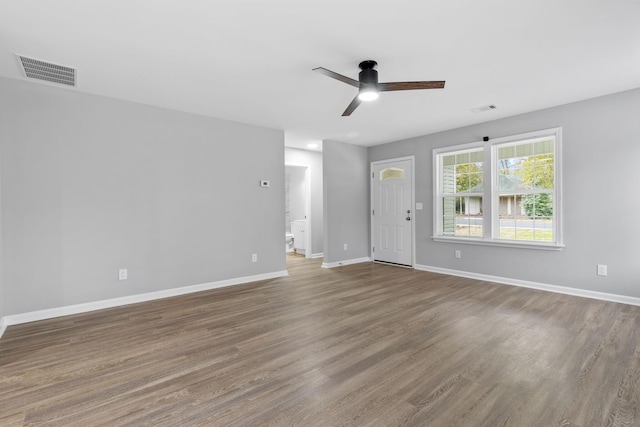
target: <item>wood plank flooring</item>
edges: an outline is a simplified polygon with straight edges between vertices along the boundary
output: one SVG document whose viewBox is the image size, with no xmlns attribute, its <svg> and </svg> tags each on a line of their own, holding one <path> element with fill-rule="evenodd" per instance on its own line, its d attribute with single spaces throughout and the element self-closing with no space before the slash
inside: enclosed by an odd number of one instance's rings
<svg viewBox="0 0 640 427">
<path fill-rule="evenodd" d="M 0 343 L 0 426 L 518 426 L 640 426 L 640 307 L 618 304 L 368 263 L 321 270 L 319 261 L 294 256 L 288 256 L 288 277 L 100 311 L 8 327 Z"/>
</svg>

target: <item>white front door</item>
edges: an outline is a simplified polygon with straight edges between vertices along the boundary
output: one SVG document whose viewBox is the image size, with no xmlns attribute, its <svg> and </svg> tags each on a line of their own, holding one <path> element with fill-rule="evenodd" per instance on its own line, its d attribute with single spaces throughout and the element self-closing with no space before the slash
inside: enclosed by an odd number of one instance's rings
<svg viewBox="0 0 640 427">
<path fill-rule="evenodd" d="M 374 261 L 381 261 L 409 266 L 413 266 L 413 211 L 412 207 L 413 191 L 413 159 L 404 159 L 385 162 L 372 162 L 372 180 L 371 184 L 372 194 L 372 254 Z"/>
</svg>

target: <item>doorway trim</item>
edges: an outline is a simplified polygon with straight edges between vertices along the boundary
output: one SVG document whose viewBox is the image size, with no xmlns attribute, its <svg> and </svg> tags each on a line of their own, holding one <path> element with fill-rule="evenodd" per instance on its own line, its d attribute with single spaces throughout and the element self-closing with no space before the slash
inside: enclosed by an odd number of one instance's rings
<svg viewBox="0 0 640 427">
<path fill-rule="evenodd" d="M 310 166 L 305 164 L 285 163 L 285 167 L 296 167 L 305 169 L 305 215 L 307 223 L 305 239 L 305 258 L 312 258 L 312 225 L 311 202 L 311 179 Z"/>
<path fill-rule="evenodd" d="M 411 165 L 411 178 L 412 187 L 410 196 L 412 209 L 411 234 L 411 268 L 414 268 L 416 264 L 416 237 L 415 232 L 416 228 L 415 177 L 415 156 L 408 156 L 388 159 L 375 161 L 370 162 L 370 171 L 369 175 L 370 181 L 370 207 L 369 211 L 370 219 L 370 259 L 376 263 L 374 253 L 375 232 L 374 215 L 373 216 L 374 209 L 374 167 L 384 164 L 401 161 L 410 161 Z"/>
</svg>

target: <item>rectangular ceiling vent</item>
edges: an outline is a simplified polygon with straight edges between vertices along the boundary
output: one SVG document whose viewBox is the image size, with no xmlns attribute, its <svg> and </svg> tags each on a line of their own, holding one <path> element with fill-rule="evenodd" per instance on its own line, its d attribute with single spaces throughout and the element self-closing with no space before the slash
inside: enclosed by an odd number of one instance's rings
<svg viewBox="0 0 640 427">
<path fill-rule="evenodd" d="M 491 104 L 492 105 L 488 105 L 472 109 L 471 111 L 475 113 L 490 111 L 497 108 L 495 105 Z"/>
<path fill-rule="evenodd" d="M 76 87 L 76 69 L 70 67 L 52 63 L 19 55 L 17 55 L 21 68 L 25 76 L 29 78 L 68 86 Z"/>
</svg>

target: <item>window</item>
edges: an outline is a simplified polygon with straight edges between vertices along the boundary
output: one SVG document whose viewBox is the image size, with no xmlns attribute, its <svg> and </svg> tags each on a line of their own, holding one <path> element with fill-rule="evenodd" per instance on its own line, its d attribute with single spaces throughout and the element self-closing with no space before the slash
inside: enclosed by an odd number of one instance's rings
<svg viewBox="0 0 640 427">
<path fill-rule="evenodd" d="M 496 145 L 495 149 L 497 161 L 497 189 L 494 193 L 493 203 L 496 207 L 498 216 L 498 238 L 508 240 L 554 242 L 553 211 L 553 204 L 555 184 L 554 151 L 554 138 L 545 137 L 539 139 Z"/>
<path fill-rule="evenodd" d="M 481 148 L 442 155 L 442 209 L 440 213 L 442 217 L 442 233 L 446 236 L 480 237 L 483 235 L 482 214 L 483 186 L 483 162 L 484 152 Z"/>
<path fill-rule="evenodd" d="M 549 248 L 562 248 L 560 212 L 560 128 L 458 146 L 434 150 L 434 240 L 462 240 L 473 243 Z"/>
<path fill-rule="evenodd" d="M 392 167 L 389 167 L 384 169 L 380 171 L 379 178 L 380 176 L 380 181 L 383 181 L 393 179 L 404 179 L 404 169 Z"/>
</svg>

